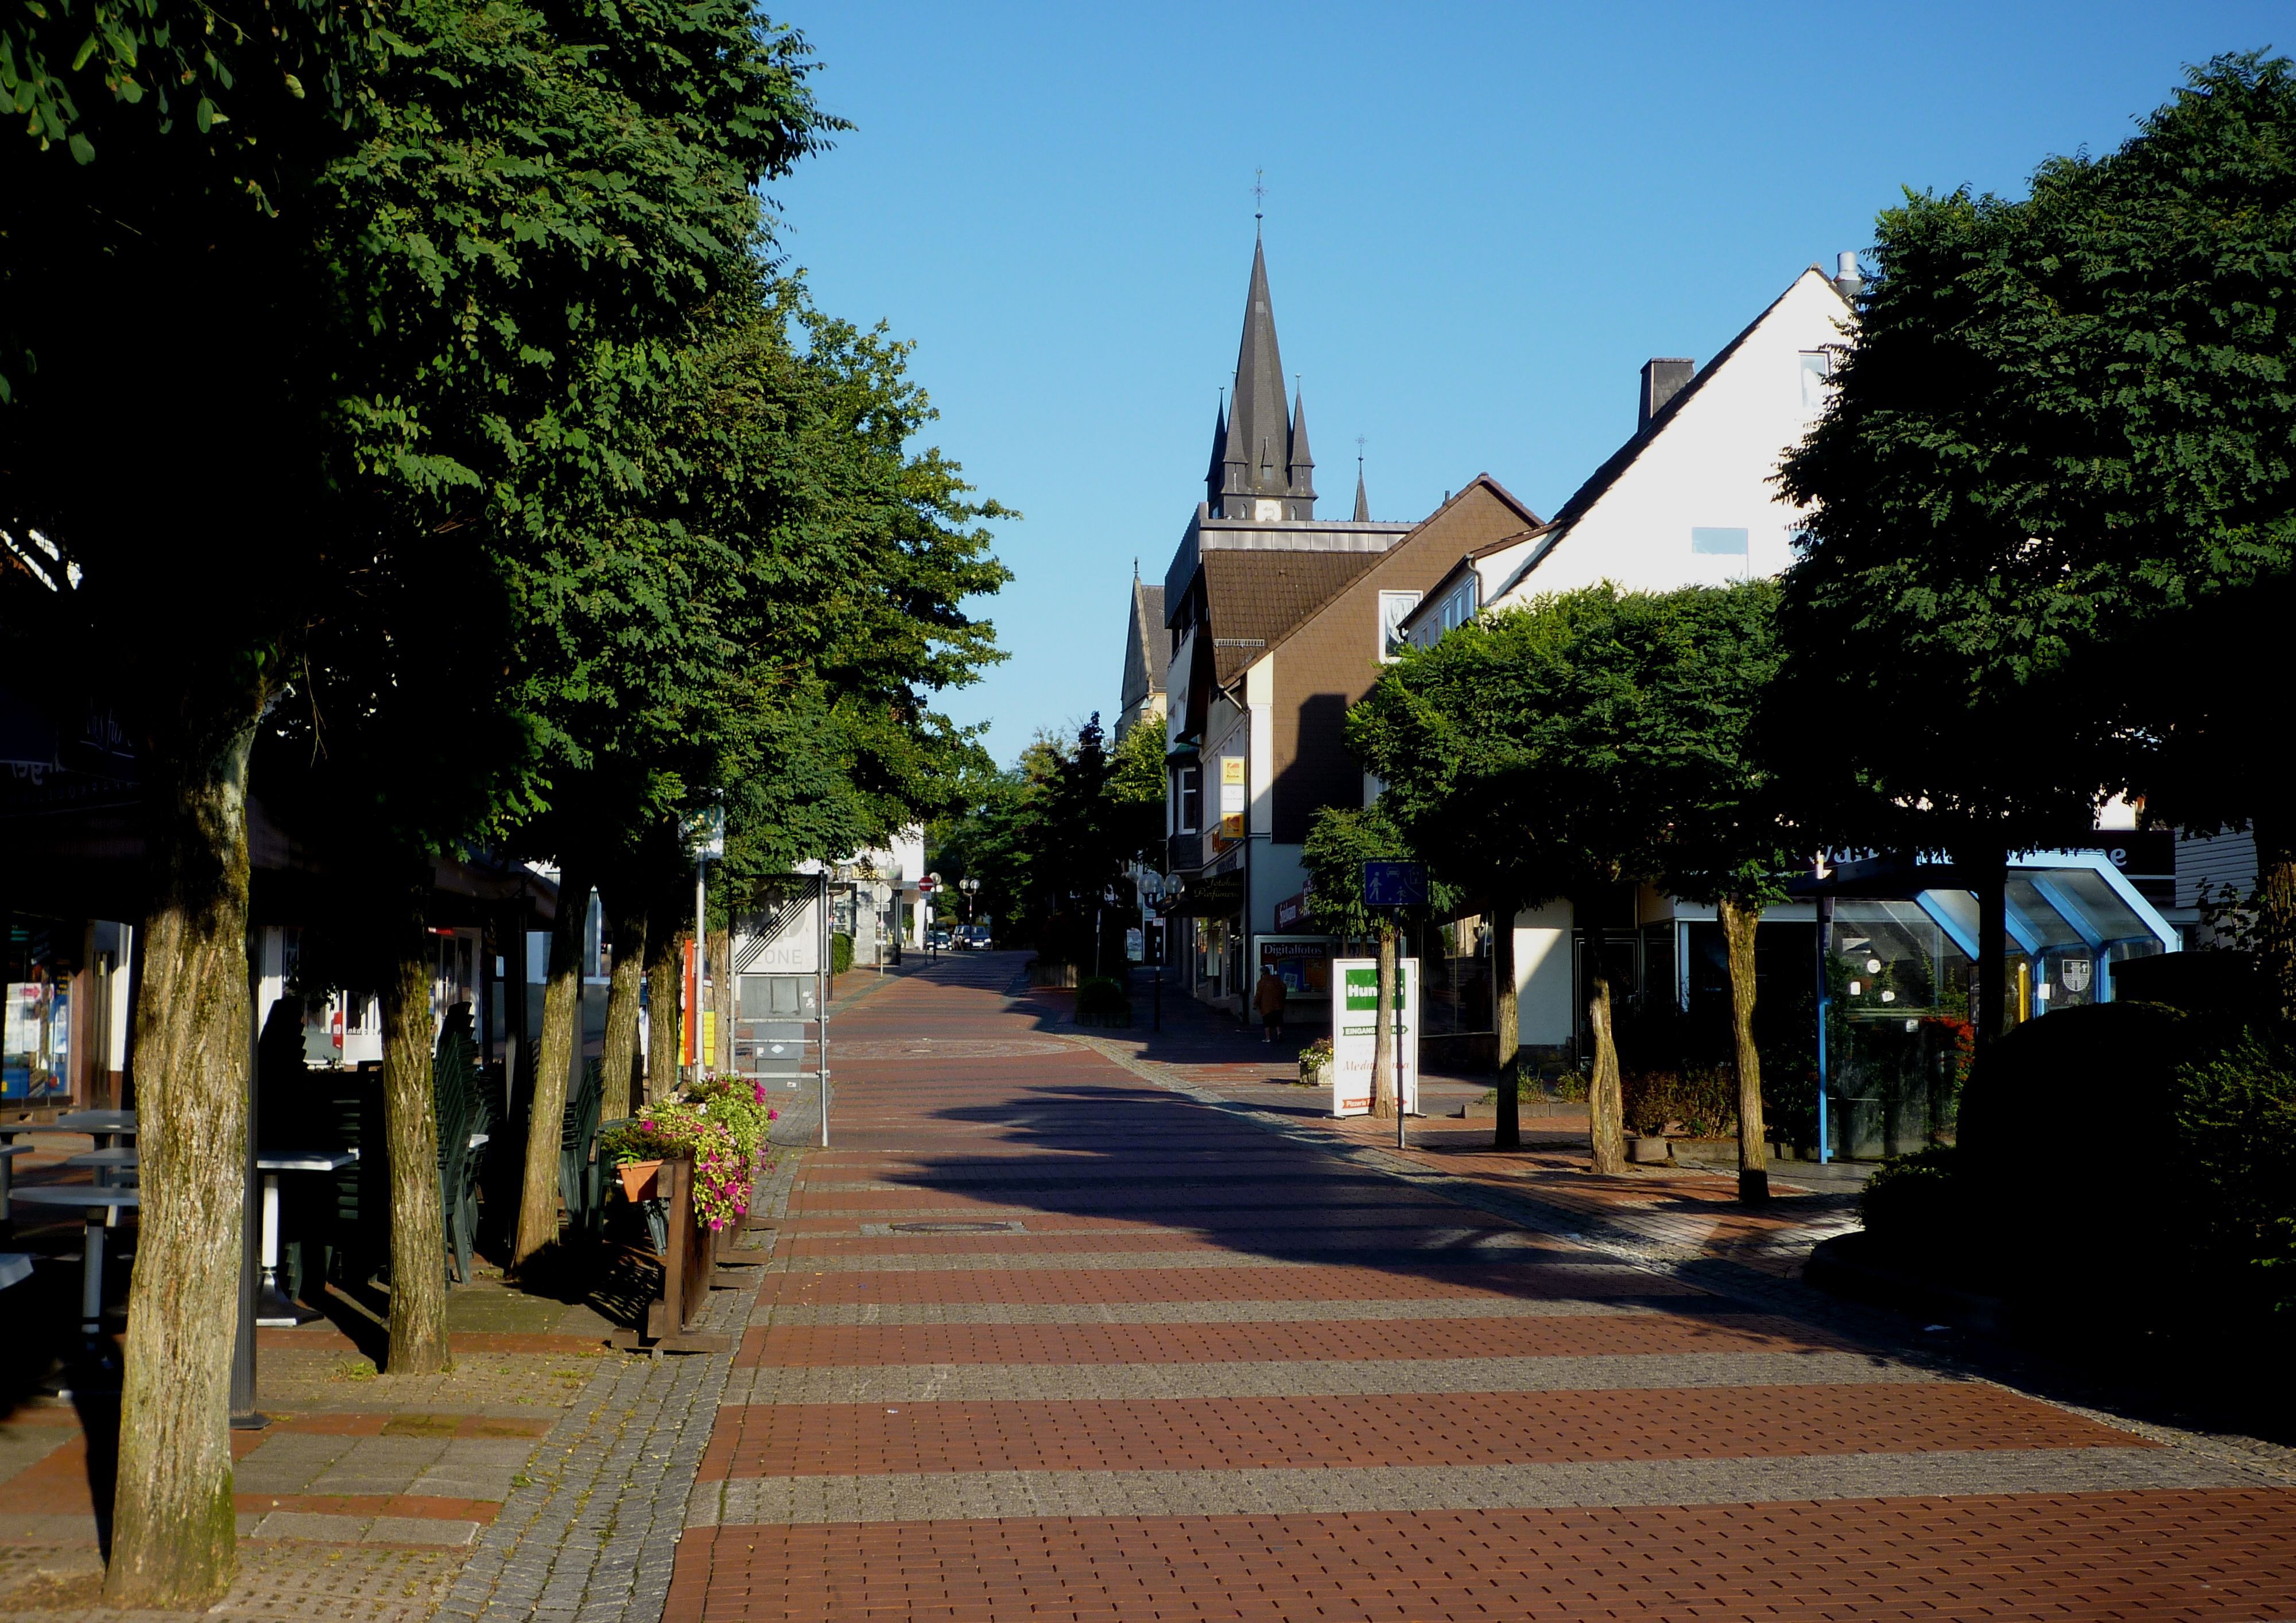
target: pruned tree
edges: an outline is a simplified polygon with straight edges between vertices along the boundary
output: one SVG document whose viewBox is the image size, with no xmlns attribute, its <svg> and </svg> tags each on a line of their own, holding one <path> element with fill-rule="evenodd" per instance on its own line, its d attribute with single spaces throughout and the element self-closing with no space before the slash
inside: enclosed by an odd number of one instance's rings
<svg viewBox="0 0 2296 1623">
<path fill-rule="evenodd" d="M 2296 387 L 2287 335 L 2296 310 L 2296 76 L 2287 60 L 2252 53 L 2212 60 L 2113 152 L 2046 160 L 2025 199 L 1918 193 L 1880 217 L 1874 266 L 1832 406 L 1782 471 L 1782 489 L 1810 510 L 1802 558 L 1785 578 L 1786 693 L 1792 713 L 1833 723 L 1806 730 L 1808 799 L 1874 843 L 1948 848 L 1997 874 L 2003 851 L 2063 841 L 2115 790 L 2139 797 L 2149 817 L 2194 829 L 2251 826 L 2257 836 L 2267 961 L 2284 1010 L 2296 1014 L 2296 837 L 2272 748 L 2296 542 Z M 1995 878 L 1983 888 L 1978 996 L 1980 1042 L 2002 1029 L 2005 914 Z"/>
</svg>

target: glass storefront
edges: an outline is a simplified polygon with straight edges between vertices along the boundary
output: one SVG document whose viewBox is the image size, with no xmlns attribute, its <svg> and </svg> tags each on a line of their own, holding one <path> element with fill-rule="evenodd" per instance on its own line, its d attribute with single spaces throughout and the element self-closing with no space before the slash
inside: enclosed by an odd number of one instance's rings
<svg viewBox="0 0 2296 1623">
<path fill-rule="evenodd" d="M 1971 1038 L 1969 1021 L 1972 963 L 1937 920 L 1916 901 L 1846 898 L 1836 902 L 1825 959 L 1828 1147 L 1834 1159 L 1868 1159 L 1898 1154 L 1955 1137 Z"/>
<path fill-rule="evenodd" d="M 71 975 L 58 961 L 57 922 L 20 914 L 7 922 L 5 1006 L 4 1022 L 0 1024 L 0 1097 L 13 1102 L 59 1102 L 70 1094 Z"/>
<path fill-rule="evenodd" d="M 1972 1046 L 1979 905 L 1975 894 L 1960 889 L 1915 889 L 1907 898 L 1835 898 L 1824 957 L 1827 1149 L 1835 1159 L 1874 1159 L 1954 1140 Z M 2008 1021 L 2018 1024 L 2057 1010 L 2112 1000 L 2113 965 L 2175 948 L 2174 929 L 2099 857 L 2068 851 L 2013 860 L 2005 883 L 2008 948 L 2000 967 Z"/>
<path fill-rule="evenodd" d="M 1407 935 L 1402 951 L 1415 952 L 1421 962 L 1423 1030 L 1427 1037 L 1488 1032 L 1495 1030 L 1490 930 L 1480 914 L 1421 926 Z"/>
</svg>

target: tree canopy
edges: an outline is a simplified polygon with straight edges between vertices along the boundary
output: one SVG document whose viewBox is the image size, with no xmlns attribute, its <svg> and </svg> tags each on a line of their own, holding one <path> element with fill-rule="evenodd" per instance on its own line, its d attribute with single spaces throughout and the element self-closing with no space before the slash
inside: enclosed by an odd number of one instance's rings
<svg viewBox="0 0 2296 1623">
<path fill-rule="evenodd" d="M 1915 193 L 1881 217 L 1874 265 L 1832 406 L 1782 471 L 1781 488 L 1810 509 L 1801 557 L 1784 581 L 1790 709 L 1805 719 L 1808 758 L 1831 778 L 1833 804 L 1878 843 L 2046 845 L 2083 828 L 2104 795 L 2130 791 L 2161 820 L 2202 830 L 2255 821 L 2266 869 L 2287 894 L 2284 939 L 2296 930 L 2296 841 L 2276 824 L 2277 766 L 2268 746 L 2296 538 L 2296 396 L 2289 335 L 2296 312 L 2296 76 L 2287 60 L 2251 53 L 2213 60 L 2112 153 L 2052 158 L 2036 172 L 2028 199 Z"/>
</svg>

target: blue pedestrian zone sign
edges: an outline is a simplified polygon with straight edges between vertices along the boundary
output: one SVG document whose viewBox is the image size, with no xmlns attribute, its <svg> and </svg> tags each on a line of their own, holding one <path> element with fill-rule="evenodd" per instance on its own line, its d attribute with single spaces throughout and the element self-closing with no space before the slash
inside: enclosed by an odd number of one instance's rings
<svg viewBox="0 0 2296 1623">
<path fill-rule="evenodd" d="M 1428 881 L 1425 864 L 1415 862 L 1387 861 L 1367 861 L 1363 864 L 1364 903 L 1370 906 L 1424 906 L 1428 901 Z"/>
</svg>

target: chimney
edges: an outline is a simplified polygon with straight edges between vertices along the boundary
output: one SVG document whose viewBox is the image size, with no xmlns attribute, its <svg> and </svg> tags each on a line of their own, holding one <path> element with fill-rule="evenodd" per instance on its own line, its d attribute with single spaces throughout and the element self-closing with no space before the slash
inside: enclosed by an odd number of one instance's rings
<svg viewBox="0 0 2296 1623">
<path fill-rule="evenodd" d="M 1686 357 L 1653 357 L 1641 370 L 1642 383 L 1637 431 L 1646 427 L 1672 398 L 1692 381 L 1695 362 Z"/>
<path fill-rule="evenodd" d="M 1854 303 L 1865 283 L 1858 267 L 1857 254 L 1853 251 L 1841 251 L 1838 257 L 1838 269 L 1832 283 L 1844 299 Z"/>
</svg>

